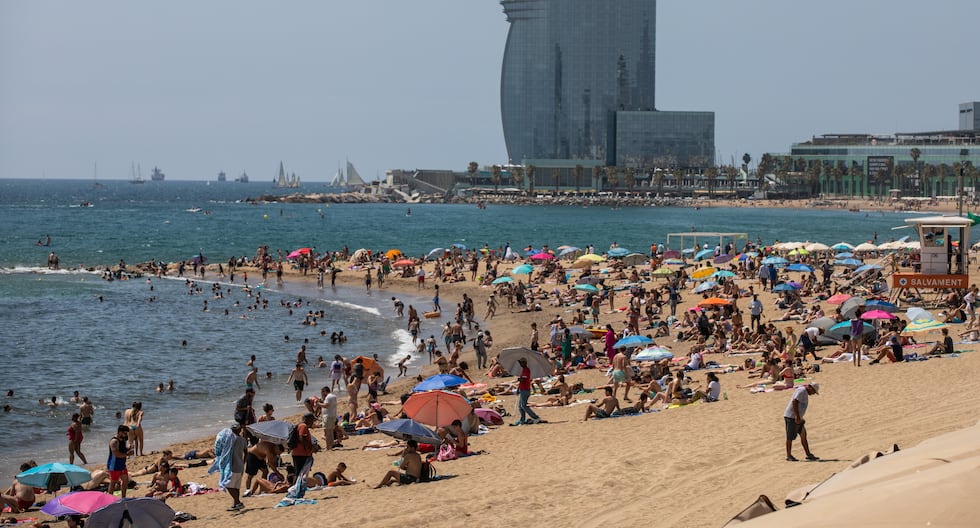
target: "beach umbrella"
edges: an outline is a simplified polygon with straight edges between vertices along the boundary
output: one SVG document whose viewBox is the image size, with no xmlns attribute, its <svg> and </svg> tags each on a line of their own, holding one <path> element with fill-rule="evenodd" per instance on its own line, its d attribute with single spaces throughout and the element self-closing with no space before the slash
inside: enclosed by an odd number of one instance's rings
<svg viewBox="0 0 980 528">
<path fill-rule="evenodd" d="M 621 259 L 624 265 L 629 266 L 633 266 L 640 265 L 646 262 L 649 258 L 645 255 L 640 253 L 631 253 Z"/>
<path fill-rule="evenodd" d="M 591 339 L 595 337 L 593 333 L 587 329 L 583 327 L 579 326 L 573 326 L 569 327 L 570 335 L 574 337 L 584 337 L 588 339 Z"/>
<path fill-rule="evenodd" d="M 414 440 L 419 443 L 438 445 L 442 444 L 443 441 L 435 432 L 424 425 L 411 419 L 395 419 L 378 425 L 377 424 L 376 429 L 384 434 L 403 440 Z"/>
<path fill-rule="evenodd" d="M 870 310 L 861 314 L 861 319 L 868 320 L 883 320 L 881 319 L 892 320 L 897 318 L 890 313 L 882 310 Z"/>
<path fill-rule="evenodd" d="M 841 314 L 846 318 L 850 319 L 858 308 L 864 306 L 866 299 L 862 297 L 851 297 L 843 302 L 840 307 Z"/>
<path fill-rule="evenodd" d="M 560 251 L 559 256 L 562 257 L 581 251 L 582 250 L 576 247 L 559 247 Z"/>
<path fill-rule="evenodd" d="M 809 273 L 814 271 L 813 267 L 806 264 L 800 263 L 794 263 L 789 265 L 784 268 L 788 271 L 801 272 Z"/>
<path fill-rule="evenodd" d="M 508 276 L 502 276 L 492 281 L 492 284 L 495 285 L 513 282 L 513 278 L 512 278 Z"/>
<path fill-rule="evenodd" d="M 364 368 L 364 372 L 365 376 L 369 375 L 373 372 L 377 373 L 383 377 L 384 373 L 383 367 L 372 358 L 364 356 L 357 356 L 352 363 L 353 364 L 357 359 L 361 359 Z"/>
<path fill-rule="evenodd" d="M 906 315 L 909 321 L 928 321 L 935 320 L 935 316 L 928 311 L 922 308 L 917 307 L 913 307 L 906 310 Z"/>
<path fill-rule="evenodd" d="M 503 418 L 497 411 L 489 408 L 475 408 L 474 412 L 480 420 L 482 422 L 488 425 L 501 425 L 504 423 Z"/>
<path fill-rule="evenodd" d="M 583 255 L 576 260 L 579 261 L 587 261 L 595 263 L 596 262 L 602 262 L 606 260 L 603 256 L 596 254 L 592 253 L 590 254 Z"/>
<path fill-rule="evenodd" d="M 882 266 L 875 264 L 865 264 L 855 269 L 853 273 L 856 274 L 860 274 L 872 270 L 881 270 Z"/>
<path fill-rule="evenodd" d="M 848 294 L 839 293 L 832 296 L 825 301 L 829 304 L 833 304 L 838 305 L 851 298 Z"/>
<path fill-rule="evenodd" d="M 393 268 L 394 267 L 403 267 L 412 266 L 416 263 L 413 260 L 409 259 L 400 259 L 392 263 Z"/>
<path fill-rule="evenodd" d="M 530 274 L 533 270 L 533 266 L 529 264 L 521 264 L 512 269 L 509 273 L 516 275 L 523 275 Z"/>
<path fill-rule="evenodd" d="M 468 247 L 461 243 L 456 243 L 452 244 L 452 247 L 455 248 L 466 251 L 467 248 Z"/>
<path fill-rule="evenodd" d="M 439 257 L 443 256 L 447 249 L 443 248 L 439 247 L 440 248 L 435 248 L 431 250 L 427 253 L 427 258 L 432 258 L 435 256 L 439 256 Z"/>
<path fill-rule="evenodd" d="M 736 257 L 731 254 L 724 254 L 713 258 L 712 261 L 715 264 L 723 264 L 732 260 Z"/>
<path fill-rule="evenodd" d="M 694 254 L 697 250 L 698 252 L 698 248 L 686 248 L 681 250 L 681 252 L 684 254 Z"/>
<path fill-rule="evenodd" d="M 143 497 L 122 500 L 108 505 L 92 513 L 84 525 L 88 528 L 116 528 L 120 527 L 157 528 L 168 528 L 176 515 L 175 511 L 163 502 L 154 498 Z"/>
<path fill-rule="evenodd" d="M 672 258 L 674 259 L 666 259 L 663 264 L 670 265 L 679 265 L 683 266 L 686 265 L 686 262 L 680 259 Z"/>
<path fill-rule="evenodd" d="M 911 333 L 915 333 L 926 332 L 947 327 L 946 323 L 935 320 L 915 320 L 907 325 L 902 332 L 903 335 Z"/>
<path fill-rule="evenodd" d="M 839 259 L 852 258 L 854 257 L 854 253 L 849 252 L 845 251 L 846 252 L 842 252 L 835 254 L 835 259 Z"/>
<path fill-rule="evenodd" d="M 292 428 L 293 424 L 280 420 L 270 420 L 247 425 L 246 429 L 257 438 L 271 443 L 285 446 Z"/>
<path fill-rule="evenodd" d="M 421 392 L 433 390 L 440 390 L 447 389 L 468 383 L 468 380 L 459 376 L 447 374 L 439 374 L 428 377 L 416 385 L 412 390 L 414 392 Z"/>
<path fill-rule="evenodd" d="M 656 276 L 665 276 L 672 275 L 677 272 L 669 268 L 665 267 L 661 267 L 651 272 L 651 275 Z"/>
<path fill-rule="evenodd" d="M 697 252 L 694 257 L 694 260 L 698 261 L 713 256 L 713 249 L 704 249 Z"/>
<path fill-rule="evenodd" d="M 724 299 L 716 297 L 709 297 L 711 298 L 705 299 L 698 303 L 698 306 L 718 306 L 727 305 L 731 304 L 729 300 Z"/>
<path fill-rule="evenodd" d="M 784 258 L 776 256 L 768 257 L 762 260 L 762 264 L 765 265 L 773 264 L 774 266 L 779 267 L 788 264 L 788 261 Z"/>
<path fill-rule="evenodd" d="M 438 390 L 423 392 L 415 392 L 407 399 L 403 406 L 403 412 L 410 418 L 418 422 L 435 427 L 442 427 L 450 425 L 453 421 L 464 419 L 472 410 L 469 401 L 458 393 Z"/>
<path fill-rule="evenodd" d="M 826 331 L 837 323 L 837 322 L 834 318 L 825 316 L 817 319 L 811 322 L 808 326 L 822 329 Z"/>
<path fill-rule="evenodd" d="M 17 475 L 16 479 L 22 484 L 38 488 L 53 490 L 65 485 L 72 487 L 91 480 L 91 473 L 87 469 L 71 464 L 53 462 L 34 467 Z"/>
<path fill-rule="evenodd" d="M 199 254 L 194 256 L 191 260 L 192 264 L 200 265 L 208 263 L 207 262 L 208 258 L 202 255 L 204 254 Z"/>
<path fill-rule="evenodd" d="M 806 245 L 802 242 L 785 242 L 775 245 L 774 247 L 779 250 L 795 250 L 803 247 Z"/>
<path fill-rule="evenodd" d="M 835 260 L 834 264 L 839 265 L 851 267 L 859 267 L 864 263 L 860 260 L 851 258 L 849 259 Z"/>
<path fill-rule="evenodd" d="M 812 243 L 805 246 L 806 249 L 811 252 L 824 251 L 828 251 L 832 248 L 824 244 L 820 243 Z"/>
<path fill-rule="evenodd" d="M 77 491 L 54 497 L 41 508 L 42 512 L 55 517 L 70 515 L 88 515 L 105 506 L 120 501 L 119 497 L 98 491 Z"/>
<path fill-rule="evenodd" d="M 666 259 L 675 258 L 679 258 L 681 255 L 680 251 L 674 250 L 668 250 L 663 253 L 663 258 Z"/>
<path fill-rule="evenodd" d="M 631 359 L 638 361 L 661 361 L 665 359 L 673 359 L 674 355 L 670 350 L 660 346 L 652 346 L 642 350 L 633 355 Z"/>
<path fill-rule="evenodd" d="M 789 283 L 782 283 L 773 287 L 771 291 L 775 292 L 795 291 L 799 288 Z"/>
<path fill-rule="evenodd" d="M 390 259 L 394 259 L 404 254 L 402 251 L 398 249 L 390 249 L 384 254 Z"/>
<path fill-rule="evenodd" d="M 613 257 L 622 257 L 627 255 L 631 252 L 628 249 L 620 247 L 610 249 L 607 253 L 608 256 Z"/>
<path fill-rule="evenodd" d="M 698 269 L 691 273 L 691 278 L 696 279 L 705 279 L 711 276 L 717 269 L 713 267 L 707 267 Z"/>
<path fill-rule="evenodd" d="M 824 335 L 838 342 L 842 340 L 844 335 L 850 335 L 850 321 L 843 321 L 845 322 L 838 323 L 828 329 Z M 862 337 L 875 331 L 874 326 L 866 322 L 862 322 Z"/>
<path fill-rule="evenodd" d="M 571 264 L 570 268 L 575 269 L 584 269 L 591 268 L 592 265 L 596 264 L 595 262 L 588 260 L 584 260 L 580 258 L 575 261 Z"/>
<path fill-rule="evenodd" d="M 858 252 L 873 251 L 877 251 L 877 246 L 869 242 L 864 242 L 854 247 L 852 251 Z"/>
<path fill-rule="evenodd" d="M 529 256 L 533 260 L 551 260 L 555 258 L 554 256 L 549 253 L 542 252 Z"/>
<path fill-rule="evenodd" d="M 554 371 L 554 365 L 547 357 L 540 353 L 531 350 L 525 347 L 513 347 L 503 349 L 498 356 L 498 362 L 509 374 L 518 375 L 521 370 L 519 362 L 519 358 L 525 358 L 531 373 L 532 378 L 550 377 Z"/>
<path fill-rule="evenodd" d="M 807 255 L 811 252 L 808 251 L 804 248 L 798 248 L 793 250 L 788 253 L 791 256 L 796 256 Z"/>
<path fill-rule="evenodd" d="M 289 259 L 295 259 L 302 255 L 302 254 L 297 251 L 292 251 L 294 252 L 289 253 L 286 258 Z"/>
<path fill-rule="evenodd" d="M 899 311 L 899 307 L 896 305 L 886 301 L 876 300 L 868 300 L 865 304 L 866 307 L 870 309 L 886 311 L 886 312 L 893 313 Z"/>
<path fill-rule="evenodd" d="M 844 242 L 840 242 L 838 243 L 831 246 L 830 245 L 831 249 L 838 250 L 853 250 L 854 246 L 850 244 Z"/>
<path fill-rule="evenodd" d="M 614 348 L 636 347 L 654 343 L 654 342 L 651 338 L 641 335 L 631 335 L 617 341 L 614 345 Z"/>
<path fill-rule="evenodd" d="M 735 273 L 729 270 L 720 270 L 713 273 L 711 277 L 720 278 L 729 278 L 737 276 Z"/>
<path fill-rule="evenodd" d="M 597 287 L 591 284 L 579 284 L 575 286 L 574 285 L 574 289 L 581 291 L 592 292 L 594 293 L 598 291 Z"/>
<path fill-rule="evenodd" d="M 699 285 L 694 289 L 694 293 L 701 293 L 705 291 L 709 290 L 718 286 L 718 283 L 714 281 L 706 281 Z"/>
<path fill-rule="evenodd" d="M 587 276 L 582 276 L 577 279 L 576 284 L 587 284 L 596 285 L 601 279 L 600 277 L 593 275 L 589 275 Z"/>
</svg>

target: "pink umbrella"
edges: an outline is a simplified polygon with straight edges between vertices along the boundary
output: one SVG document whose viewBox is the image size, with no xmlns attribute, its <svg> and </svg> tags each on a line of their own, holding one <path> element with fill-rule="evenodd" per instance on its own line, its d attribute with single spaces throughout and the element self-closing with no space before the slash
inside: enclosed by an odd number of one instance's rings
<svg viewBox="0 0 980 528">
<path fill-rule="evenodd" d="M 410 418 L 418 422 L 435 427 L 442 427 L 450 425 L 454 420 L 462 420 L 473 410 L 467 399 L 457 393 L 436 390 L 432 391 L 415 393 L 410 396 L 403 406 L 404 413 Z"/>
<path fill-rule="evenodd" d="M 56 516 L 65 515 L 88 515 L 103 507 L 120 501 L 121 499 L 112 495 L 97 491 L 78 491 L 56 497 L 47 503 L 42 510 L 45 513 Z"/>
<path fill-rule="evenodd" d="M 550 260 L 555 258 L 554 256 L 549 253 L 542 252 L 531 256 L 530 258 L 536 260 Z"/>
<path fill-rule="evenodd" d="M 664 252 L 663 257 L 664 259 L 679 258 L 680 258 L 681 254 L 679 251 L 675 250 L 668 250 Z"/>
<path fill-rule="evenodd" d="M 475 414 L 479 417 L 481 421 L 485 422 L 491 425 L 502 425 L 504 422 L 500 414 L 489 408 L 479 408 L 474 410 Z"/>
<path fill-rule="evenodd" d="M 833 304 L 841 304 L 852 296 L 845 294 L 836 294 L 827 299 L 826 303 Z"/>
<path fill-rule="evenodd" d="M 860 315 L 861 319 L 868 320 L 891 319 L 896 319 L 896 316 L 888 312 L 881 310 L 870 310 Z"/>
</svg>

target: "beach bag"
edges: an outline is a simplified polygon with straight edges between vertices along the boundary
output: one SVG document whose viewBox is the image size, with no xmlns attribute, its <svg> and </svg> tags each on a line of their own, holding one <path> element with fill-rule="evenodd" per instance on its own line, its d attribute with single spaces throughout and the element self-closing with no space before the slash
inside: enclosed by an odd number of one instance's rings
<svg viewBox="0 0 980 528">
<path fill-rule="evenodd" d="M 290 430 L 286 443 L 287 450 L 292 450 L 297 447 L 299 442 L 298 429 L 298 425 L 293 425 Z"/>
<path fill-rule="evenodd" d="M 427 459 L 423 462 L 421 467 L 420 474 L 419 482 L 428 482 L 433 481 L 437 479 L 437 473 L 434 467 L 431 462 L 431 458 L 427 456 Z"/>
<path fill-rule="evenodd" d="M 455 447 L 450 444 L 443 444 L 440 448 L 438 454 L 436 458 L 439 461 L 445 461 L 454 460 L 458 458 Z"/>
</svg>

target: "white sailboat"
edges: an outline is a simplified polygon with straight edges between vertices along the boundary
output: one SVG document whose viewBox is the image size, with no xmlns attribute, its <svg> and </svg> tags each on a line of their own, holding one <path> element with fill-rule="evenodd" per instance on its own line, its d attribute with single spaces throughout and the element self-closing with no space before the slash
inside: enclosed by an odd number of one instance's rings
<svg viewBox="0 0 980 528">
<path fill-rule="evenodd" d="M 359 189 L 365 187 L 366 183 L 359 174 L 351 162 L 347 159 L 346 164 L 346 174 L 343 168 L 338 168 L 337 172 L 333 179 L 328 185 L 328 187 L 345 190 Z"/>
<path fill-rule="evenodd" d="M 138 167 L 135 163 L 131 167 L 131 174 L 132 172 L 130 183 L 135 184 L 141 184 L 146 183 L 141 174 L 141 167 Z"/>
<path fill-rule="evenodd" d="M 275 186 L 278 188 L 299 188 L 301 184 L 299 177 L 294 173 L 287 176 L 286 172 L 285 172 L 283 163 L 281 160 L 279 169 L 278 176 L 274 181 Z"/>
</svg>

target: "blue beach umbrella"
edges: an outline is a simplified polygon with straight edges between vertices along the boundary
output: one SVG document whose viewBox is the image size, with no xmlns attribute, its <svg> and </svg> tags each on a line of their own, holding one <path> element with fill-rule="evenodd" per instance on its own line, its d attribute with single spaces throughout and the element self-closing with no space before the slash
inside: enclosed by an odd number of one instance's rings
<svg viewBox="0 0 980 528">
<path fill-rule="evenodd" d="M 492 281 L 493 286 L 494 285 L 513 282 L 513 278 L 512 278 L 508 276 L 502 276 Z"/>
<path fill-rule="evenodd" d="M 853 273 L 858 274 L 871 270 L 878 270 L 882 269 L 882 266 L 874 264 L 865 264 L 855 269 Z"/>
<path fill-rule="evenodd" d="M 686 248 L 681 251 L 681 252 L 685 254 L 692 254 L 696 252 L 697 250 L 697 248 Z"/>
<path fill-rule="evenodd" d="M 832 249 L 840 251 L 843 250 L 853 250 L 854 246 L 850 244 L 844 242 L 840 242 L 831 246 Z"/>
<path fill-rule="evenodd" d="M 696 293 L 701 293 L 711 289 L 718 286 L 718 283 L 714 281 L 706 281 L 695 288 L 694 291 Z"/>
<path fill-rule="evenodd" d="M 773 287 L 772 290 L 774 292 L 795 291 L 799 289 L 788 283 L 782 283 Z"/>
<path fill-rule="evenodd" d="M 468 247 L 461 243 L 455 243 L 451 245 L 453 246 L 451 247 L 457 248 L 462 250 L 466 250 L 467 248 Z"/>
<path fill-rule="evenodd" d="M 898 306 L 892 303 L 886 301 L 876 300 L 866 300 L 865 306 L 870 310 L 880 310 L 892 313 L 898 312 L 900 310 Z"/>
<path fill-rule="evenodd" d="M 576 247 L 569 247 L 564 249 L 559 253 L 559 257 L 563 257 L 567 255 L 575 253 L 581 251 L 581 249 Z"/>
<path fill-rule="evenodd" d="M 672 359 L 675 355 L 669 350 L 660 346 L 653 346 L 648 348 L 644 349 L 633 355 L 631 359 L 638 361 L 660 361 L 666 359 Z"/>
<path fill-rule="evenodd" d="M 416 385 L 412 390 L 414 392 L 423 392 L 431 390 L 440 390 L 447 389 L 468 383 L 466 379 L 458 376 L 447 374 L 437 374 L 429 377 Z"/>
<path fill-rule="evenodd" d="M 701 260 L 713 256 L 714 253 L 712 249 L 703 249 L 695 254 L 694 260 Z"/>
<path fill-rule="evenodd" d="M 857 267 L 862 266 L 863 262 L 857 259 L 849 259 L 835 260 L 834 265 L 850 266 Z"/>
<path fill-rule="evenodd" d="M 786 271 L 803 272 L 807 273 L 815 271 L 813 267 L 806 264 L 798 263 L 794 263 L 786 266 Z"/>
<path fill-rule="evenodd" d="M 91 480 L 91 473 L 87 469 L 71 464 L 54 462 L 37 466 L 17 475 L 16 479 L 22 484 L 38 488 L 51 489 L 56 489 L 63 485 L 73 487 Z"/>
<path fill-rule="evenodd" d="M 854 257 L 854 254 L 850 252 L 840 252 L 842 253 L 838 253 L 835 255 L 835 259 L 839 259 L 850 258 Z"/>
<path fill-rule="evenodd" d="M 627 255 L 631 252 L 628 249 L 619 247 L 608 250 L 607 254 L 612 257 L 622 257 Z"/>
<path fill-rule="evenodd" d="M 381 432 L 392 437 L 404 440 L 415 440 L 416 442 L 437 445 L 442 444 L 442 439 L 433 431 L 424 425 L 411 419 L 397 419 L 379 424 L 376 428 Z"/>
<path fill-rule="evenodd" d="M 511 270 L 511 274 L 520 275 L 525 275 L 531 273 L 533 270 L 533 266 L 529 264 L 523 264 L 518 266 Z"/>
<path fill-rule="evenodd" d="M 786 265 L 788 262 L 785 258 L 773 256 L 774 257 L 768 257 L 762 260 L 762 264 L 765 265 L 773 264 L 774 266 L 779 267 Z"/>
<path fill-rule="evenodd" d="M 827 330 L 826 335 L 839 341 L 842 340 L 843 336 L 850 334 L 850 321 L 844 321 L 833 326 Z M 862 336 L 863 336 L 876 330 L 873 325 L 864 321 L 863 324 Z"/>
<path fill-rule="evenodd" d="M 720 278 L 729 278 L 737 276 L 735 273 L 729 270 L 720 270 L 713 273 L 711 277 Z"/>
<path fill-rule="evenodd" d="M 614 344 L 614 348 L 636 347 L 654 343 L 653 339 L 640 335 L 631 335 L 619 340 Z"/>
<path fill-rule="evenodd" d="M 594 293 L 598 291 L 597 287 L 591 284 L 584 283 L 582 284 L 578 284 L 573 288 L 580 291 L 585 291 Z"/>
</svg>

